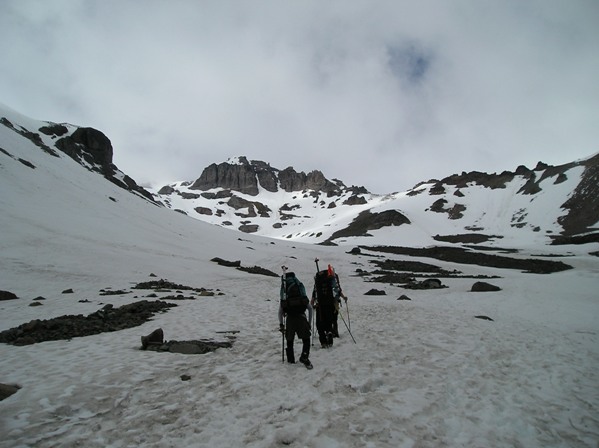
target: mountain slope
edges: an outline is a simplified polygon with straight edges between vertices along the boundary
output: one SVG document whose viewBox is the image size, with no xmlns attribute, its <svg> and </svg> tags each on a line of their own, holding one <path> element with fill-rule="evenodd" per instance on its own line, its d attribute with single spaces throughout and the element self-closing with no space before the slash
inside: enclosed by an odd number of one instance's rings
<svg viewBox="0 0 599 448">
<path fill-rule="evenodd" d="M 431 245 L 435 241 L 497 244 L 521 246 L 569 242 L 573 236 L 585 235 L 586 241 L 598 241 L 599 207 L 597 203 L 599 159 L 597 155 L 588 159 L 556 167 L 540 164 L 533 170 L 520 166 L 516 171 L 497 174 L 471 172 L 421 183 L 409 191 L 384 195 L 372 195 L 365 188 L 347 187 L 339 180 L 329 181 L 318 170 L 308 174 L 296 172 L 290 167 L 282 171 L 260 161 L 249 161 L 244 157 L 209 166 L 195 182 L 179 182 L 167 185 L 153 192 L 156 199 L 167 206 L 200 220 L 242 231 L 276 238 L 313 243 L 331 243 L 340 244 L 354 242 L 354 237 L 371 236 L 372 242 L 389 243 L 377 237 L 378 229 L 392 227 L 392 237 L 409 245 Z"/>
<path fill-rule="evenodd" d="M 32 329 L 47 319 L 68 314 L 87 315 L 142 300 L 165 301 L 177 305 L 140 326 L 107 333 L 22 346 L 0 344 L 0 383 L 21 386 L 17 392 L 0 402 L 0 448 L 73 446 L 100 447 L 156 446 L 247 447 L 305 446 L 382 447 L 411 446 L 560 446 L 595 447 L 599 434 L 595 420 L 599 406 L 597 258 L 586 254 L 597 245 L 555 247 L 548 259 L 565 260 L 574 268 L 547 275 L 522 273 L 520 269 L 496 268 L 371 251 L 349 254 L 347 246 L 326 246 L 247 235 L 204 223 L 155 204 L 140 192 L 123 188 L 88 166 L 84 156 L 79 162 L 56 148 L 57 138 L 40 134 L 41 142 L 57 155 L 34 143 L 36 131 L 47 124 L 0 110 L 16 130 L 0 125 L 0 290 L 13 292 L 20 298 L 0 302 L 0 331 L 24 325 Z M 240 261 L 243 267 L 259 266 L 278 273 L 283 264 L 295 271 L 310 291 L 316 258 L 334 265 L 349 301 L 340 311 L 355 337 L 355 345 L 344 324 L 332 349 L 311 348 L 312 371 L 281 362 L 281 338 L 277 321 L 279 278 L 234 269 L 211 261 L 215 257 Z M 233 347 L 202 355 L 140 351 L 140 337 L 162 327 L 167 340 L 185 341 L 207 339 L 233 342 Z M 446 287 L 433 290 L 407 290 L 396 282 L 375 281 L 379 271 L 393 271 L 393 265 L 411 264 L 415 279 L 427 278 L 423 260 L 454 276 L 440 277 Z M 155 277 L 216 292 L 212 296 L 191 295 L 188 291 L 138 289 L 139 284 Z M 502 290 L 485 293 L 470 292 L 476 276 L 484 276 Z M 379 240 L 396 241 L 394 229 L 382 227 L 360 241 Z M 424 216 L 440 219 L 436 232 L 445 235 L 452 233 L 443 214 L 433 213 Z M 383 214 L 387 202 L 381 202 L 379 224 L 401 218 L 393 213 Z M 431 229 L 400 225 L 427 236 Z M 521 260 L 540 249 L 510 255 Z M 374 287 L 385 295 L 367 295 Z"/>
</svg>

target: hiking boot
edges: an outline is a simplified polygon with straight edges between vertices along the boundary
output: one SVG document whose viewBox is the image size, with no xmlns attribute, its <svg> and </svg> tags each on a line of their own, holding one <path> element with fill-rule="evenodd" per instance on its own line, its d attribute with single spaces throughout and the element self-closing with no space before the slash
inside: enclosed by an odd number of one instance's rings
<svg viewBox="0 0 599 448">
<path fill-rule="evenodd" d="M 330 346 L 334 345 L 333 344 L 333 333 L 329 332 L 326 335 L 327 344 Z"/>
<path fill-rule="evenodd" d="M 303 364 L 309 369 L 310 369 L 313 367 L 308 357 L 308 355 L 304 354 L 302 354 L 299 359 L 299 361 Z"/>
</svg>

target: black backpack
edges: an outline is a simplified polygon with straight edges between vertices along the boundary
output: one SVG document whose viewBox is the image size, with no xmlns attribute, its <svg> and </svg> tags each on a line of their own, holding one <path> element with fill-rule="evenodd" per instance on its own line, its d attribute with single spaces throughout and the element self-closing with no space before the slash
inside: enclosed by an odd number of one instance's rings
<svg viewBox="0 0 599 448">
<path fill-rule="evenodd" d="M 330 275 L 329 274 L 328 270 L 323 270 L 318 272 L 315 276 L 315 284 L 314 289 L 316 300 L 322 305 L 328 305 L 334 303 L 334 293 L 333 288 L 336 282 L 335 277 Z"/>
<path fill-rule="evenodd" d="M 299 280 L 293 275 L 286 274 L 284 281 L 286 288 L 286 293 L 285 298 L 281 301 L 281 305 L 284 312 L 291 315 L 302 314 L 306 311 L 309 301 L 307 297 L 301 293 L 300 284 Z"/>
</svg>

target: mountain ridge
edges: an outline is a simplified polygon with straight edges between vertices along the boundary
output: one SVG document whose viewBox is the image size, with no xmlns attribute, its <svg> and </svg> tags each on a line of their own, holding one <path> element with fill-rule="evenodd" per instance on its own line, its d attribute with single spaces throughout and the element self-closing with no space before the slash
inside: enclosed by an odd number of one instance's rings
<svg viewBox="0 0 599 448">
<path fill-rule="evenodd" d="M 587 158 L 554 167 L 539 161 L 532 170 L 521 164 L 515 170 L 492 173 L 473 171 L 421 182 L 405 192 L 375 195 L 363 187 L 348 187 L 340 180 L 328 181 L 320 171 L 296 173 L 292 167 L 280 170 L 263 161 L 249 161 L 243 156 L 207 167 L 195 182 L 182 182 L 169 184 L 153 192 L 156 201 L 194 218 L 246 232 L 277 238 L 288 238 L 323 244 L 336 244 L 340 238 L 368 236 L 382 227 L 418 224 L 427 215 L 442 215 L 458 224 L 454 228 L 464 241 L 488 242 L 494 239 L 490 233 L 483 237 L 481 232 L 489 230 L 484 210 L 474 214 L 465 212 L 471 208 L 466 192 L 485 197 L 488 203 L 513 203 L 504 210 L 494 212 L 503 223 L 503 233 L 522 229 L 521 242 L 532 233 L 543 234 L 543 243 L 564 244 L 577 241 L 598 241 L 597 224 L 599 220 L 599 153 Z M 436 235 L 433 231 L 430 241 L 450 241 L 449 235 Z M 298 182 L 287 182 L 287 173 L 293 173 Z M 422 203 L 422 210 L 414 210 L 411 203 Z M 432 199 L 424 202 L 416 198 L 423 194 Z M 548 214 L 554 219 L 549 222 L 542 218 Z"/>
<path fill-rule="evenodd" d="M 158 189 L 144 189 L 114 165 L 112 144 L 107 136 L 93 128 L 29 119 L 9 109 L 0 109 L 0 128 L 25 138 L 42 151 L 53 157 L 64 154 L 90 171 L 97 173 L 114 184 L 157 205 L 161 205 L 199 220 L 226 228 L 276 239 L 286 239 L 314 244 L 360 245 L 366 237 L 369 244 L 395 244 L 398 240 L 410 245 L 459 244 L 486 244 L 494 247 L 560 244 L 581 244 L 599 241 L 599 154 L 558 166 L 552 166 L 539 162 L 533 170 L 522 165 L 513 170 L 492 174 L 474 171 L 421 182 L 409 190 L 382 195 L 372 194 L 365 187 L 347 186 L 339 179 L 328 180 L 321 171 L 299 172 L 292 167 L 278 169 L 263 161 L 251 160 L 241 156 L 206 167 L 198 178 L 192 181 L 170 183 Z M 18 161 L 35 170 L 35 163 L 22 157 L 16 159 L 8 146 L 0 149 L 0 154 Z M 380 229 L 392 229 L 393 239 L 385 231 L 382 237 Z"/>
</svg>

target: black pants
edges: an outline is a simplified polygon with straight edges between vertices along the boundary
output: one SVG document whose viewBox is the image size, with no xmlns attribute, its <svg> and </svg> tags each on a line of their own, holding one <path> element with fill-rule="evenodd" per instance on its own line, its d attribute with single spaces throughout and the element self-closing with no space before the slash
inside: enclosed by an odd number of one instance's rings
<svg viewBox="0 0 599 448">
<path fill-rule="evenodd" d="M 310 337 L 311 335 L 310 326 L 304 314 L 298 315 L 287 315 L 286 322 L 285 336 L 287 341 L 287 346 L 286 353 L 288 362 L 292 363 L 295 362 L 294 349 L 294 342 L 295 336 L 297 333 L 298 338 L 302 340 L 302 357 L 308 358 L 310 350 Z"/>
<path fill-rule="evenodd" d="M 335 314 L 335 308 L 333 303 L 328 304 L 326 303 L 319 303 L 316 312 L 316 324 L 319 336 L 320 343 L 324 345 L 330 345 L 331 343 L 330 335 L 334 334 Z"/>
</svg>

